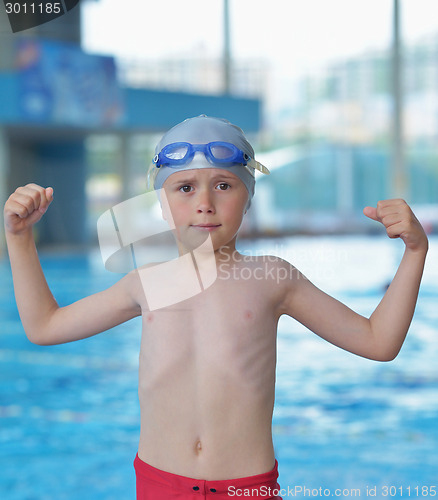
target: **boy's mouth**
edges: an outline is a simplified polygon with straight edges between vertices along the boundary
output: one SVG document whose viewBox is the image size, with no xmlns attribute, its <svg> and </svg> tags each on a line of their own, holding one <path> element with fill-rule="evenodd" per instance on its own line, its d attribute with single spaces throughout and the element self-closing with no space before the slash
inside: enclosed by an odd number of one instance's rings
<svg viewBox="0 0 438 500">
<path fill-rule="evenodd" d="M 209 223 L 211 224 L 202 224 L 192 225 L 193 228 L 203 231 L 213 231 L 221 226 L 221 224 L 213 224 Z"/>
</svg>

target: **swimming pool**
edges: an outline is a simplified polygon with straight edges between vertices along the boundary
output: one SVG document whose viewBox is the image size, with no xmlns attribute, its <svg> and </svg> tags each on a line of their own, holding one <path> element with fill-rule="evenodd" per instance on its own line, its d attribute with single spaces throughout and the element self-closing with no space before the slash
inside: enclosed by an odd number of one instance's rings
<svg viewBox="0 0 438 500">
<path fill-rule="evenodd" d="M 416 498 L 416 487 L 430 486 L 438 485 L 438 286 L 437 238 L 432 238 L 428 261 L 415 318 L 407 340 L 398 358 L 390 363 L 378 363 L 356 357 L 326 343 L 289 318 L 282 318 L 279 325 L 277 387 L 273 429 L 282 487 L 297 496 L 326 496 L 344 489 L 343 496 L 359 496 L 351 491 L 359 489 L 362 497 L 376 489 L 376 498 L 385 498 L 383 486 L 393 486 L 387 496 Z M 0 435 L 0 498 L 10 500 L 122 500 L 135 498 L 135 481 L 132 463 L 137 449 L 139 428 L 139 407 L 137 397 L 137 372 L 140 337 L 140 320 L 136 319 L 110 331 L 84 341 L 55 347 L 37 347 L 28 342 L 22 330 L 12 293 L 12 283 L 7 259 L 0 260 Z M 296 265 L 316 284 L 363 314 L 371 314 L 401 255 L 401 246 L 385 238 L 357 237 L 334 238 L 324 237 L 247 242 L 240 245 L 246 252 L 279 254 Z M 61 305 L 111 285 L 119 276 L 104 271 L 98 253 L 86 255 L 42 253 L 42 262 L 51 288 Z"/>
</svg>

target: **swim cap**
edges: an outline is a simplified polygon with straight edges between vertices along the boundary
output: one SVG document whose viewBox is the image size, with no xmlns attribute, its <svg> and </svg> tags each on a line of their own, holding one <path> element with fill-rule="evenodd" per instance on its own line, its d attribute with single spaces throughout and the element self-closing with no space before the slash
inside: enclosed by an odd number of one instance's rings
<svg viewBox="0 0 438 500">
<path fill-rule="evenodd" d="M 183 165 L 174 168 L 164 165 L 158 168 L 152 163 L 148 173 L 148 181 L 157 190 L 161 189 L 166 179 L 171 175 L 179 171 L 207 168 L 219 168 L 231 172 L 241 179 L 248 191 L 249 195 L 248 207 L 255 190 L 255 169 L 269 175 L 269 170 L 254 159 L 254 150 L 246 138 L 241 128 L 224 119 L 202 115 L 184 120 L 165 133 L 157 145 L 154 153 L 159 154 L 166 145 L 178 142 L 187 142 L 193 144 L 207 144 L 211 142 L 220 141 L 231 143 L 251 158 L 246 166 L 237 164 L 230 166 L 211 164 L 200 154 L 195 154 L 193 160 Z"/>
</svg>

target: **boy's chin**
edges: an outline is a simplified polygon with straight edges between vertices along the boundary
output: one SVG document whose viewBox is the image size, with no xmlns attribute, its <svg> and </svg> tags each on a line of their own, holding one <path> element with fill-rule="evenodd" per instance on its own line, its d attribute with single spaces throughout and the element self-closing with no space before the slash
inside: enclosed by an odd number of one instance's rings
<svg viewBox="0 0 438 500">
<path fill-rule="evenodd" d="M 181 235 L 180 233 L 179 244 L 184 253 L 196 251 L 196 254 L 200 255 L 204 254 L 206 255 L 218 252 L 219 250 L 233 246 L 234 240 L 230 242 L 226 241 L 217 234 L 206 232 L 207 233 L 192 232 L 188 231 Z"/>
<path fill-rule="evenodd" d="M 203 233 L 188 230 L 181 232 L 178 236 L 178 242 L 181 248 L 186 252 L 196 251 L 203 252 L 213 252 L 213 239 L 209 232 Z"/>
</svg>

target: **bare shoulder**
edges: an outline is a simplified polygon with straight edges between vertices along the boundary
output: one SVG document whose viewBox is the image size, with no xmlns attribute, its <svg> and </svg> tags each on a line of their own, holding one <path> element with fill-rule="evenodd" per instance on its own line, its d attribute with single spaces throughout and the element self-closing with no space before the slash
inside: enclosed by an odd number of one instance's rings
<svg viewBox="0 0 438 500">
<path fill-rule="evenodd" d="M 291 310 L 291 306 L 294 302 L 295 297 L 299 296 L 299 292 L 310 283 L 306 277 L 293 265 L 287 261 L 279 257 L 275 259 L 271 259 L 271 272 L 274 276 L 276 291 L 276 300 L 277 312 L 279 316 L 283 314 L 289 314 Z"/>
</svg>

